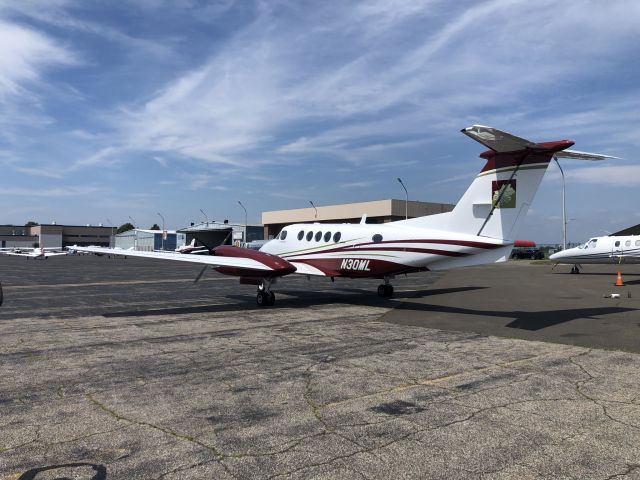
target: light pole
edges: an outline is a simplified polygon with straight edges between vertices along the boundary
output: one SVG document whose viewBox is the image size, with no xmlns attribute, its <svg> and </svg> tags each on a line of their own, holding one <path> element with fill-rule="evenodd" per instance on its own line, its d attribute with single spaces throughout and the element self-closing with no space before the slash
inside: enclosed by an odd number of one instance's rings
<svg viewBox="0 0 640 480">
<path fill-rule="evenodd" d="M 134 250 L 137 250 L 137 232 L 135 232 L 136 228 L 136 223 L 134 219 L 130 216 L 127 217 L 131 220 L 131 221 L 134 228 Z"/>
<path fill-rule="evenodd" d="M 162 250 L 164 251 L 165 229 L 165 220 L 163 216 L 158 212 L 157 213 L 160 217 L 162 220 Z"/>
<path fill-rule="evenodd" d="M 558 159 L 554 155 L 554 159 L 559 169 L 560 169 L 562 181 L 562 212 L 563 234 L 563 250 L 566 250 L 567 246 L 567 231 L 566 208 L 566 200 L 565 183 L 565 179 L 563 170 L 559 163 Z"/>
<path fill-rule="evenodd" d="M 313 202 L 310 200 L 309 202 L 314 209 L 315 210 L 315 214 L 314 218 L 318 219 L 317 218 L 317 209 Z"/>
<path fill-rule="evenodd" d="M 238 204 L 242 207 L 245 213 L 245 226 L 243 236 L 243 240 L 246 245 L 247 241 L 247 211 L 244 205 L 238 199 Z"/>
<path fill-rule="evenodd" d="M 107 221 L 111 226 L 111 236 L 109 245 L 112 249 L 112 247 L 115 246 L 115 241 L 114 228 L 115 228 L 112 221 L 107 217 Z M 113 246 L 112 244 L 112 239 L 113 241 Z"/>
<path fill-rule="evenodd" d="M 406 198 L 405 207 L 405 219 L 408 219 L 408 192 L 406 188 L 401 179 L 401 178 L 398 177 L 397 179 L 405 191 Z"/>
<path fill-rule="evenodd" d="M 209 219 L 208 221 L 208 216 L 206 214 L 203 210 L 204 209 L 200 209 L 200 212 L 204 215 L 206 222 L 206 223 L 208 227 Z"/>
</svg>

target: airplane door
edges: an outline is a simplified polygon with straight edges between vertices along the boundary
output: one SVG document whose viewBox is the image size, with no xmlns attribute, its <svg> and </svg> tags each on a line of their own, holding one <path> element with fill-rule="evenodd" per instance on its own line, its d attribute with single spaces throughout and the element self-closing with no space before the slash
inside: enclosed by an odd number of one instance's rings
<svg viewBox="0 0 640 480">
<path fill-rule="evenodd" d="M 612 247 L 612 259 L 614 263 L 618 262 L 623 253 L 623 244 L 621 240 L 616 240 L 613 242 Z"/>
</svg>

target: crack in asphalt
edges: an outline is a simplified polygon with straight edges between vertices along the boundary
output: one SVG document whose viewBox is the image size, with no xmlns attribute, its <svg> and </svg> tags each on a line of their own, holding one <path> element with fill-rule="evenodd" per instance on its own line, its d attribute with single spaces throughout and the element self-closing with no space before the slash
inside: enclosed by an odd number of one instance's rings
<svg viewBox="0 0 640 480">
<path fill-rule="evenodd" d="M 120 414 L 105 405 L 96 399 L 88 392 L 85 396 L 89 401 L 101 410 L 112 417 L 131 424 L 155 429 L 173 437 L 195 444 L 210 451 L 221 466 L 230 474 L 231 473 L 226 465 L 221 461 L 226 457 L 215 446 L 207 444 L 197 439 L 196 437 L 179 433 L 168 428 L 153 424 L 149 422 L 131 419 Z"/>
</svg>

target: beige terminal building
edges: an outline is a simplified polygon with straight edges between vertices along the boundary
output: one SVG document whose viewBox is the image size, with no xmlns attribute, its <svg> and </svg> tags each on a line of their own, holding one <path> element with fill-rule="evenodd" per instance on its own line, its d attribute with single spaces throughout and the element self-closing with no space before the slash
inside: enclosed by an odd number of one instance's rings
<svg viewBox="0 0 640 480">
<path fill-rule="evenodd" d="M 26 248 L 39 247 L 50 248 L 60 248 L 73 245 L 84 246 L 92 245 L 109 246 L 111 237 L 115 231 L 115 227 L 91 226 L 72 226 L 51 224 L 47 225 L 19 226 L 13 225 L 0 225 L 0 248 L 7 248 L 15 247 Z"/>
<path fill-rule="evenodd" d="M 264 226 L 264 239 L 274 238 L 285 226 L 295 223 L 359 223 L 363 215 L 367 214 L 367 223 L 387 223 L 393 221 L 405 219 L 405 215 L 409 218 L 436 214 L 452 211 L 455 205 L 449 204 L 391 199 L 336 205 L 321 206 L 297 209 L 262 212 L 262 222 Z"/>
</svg>

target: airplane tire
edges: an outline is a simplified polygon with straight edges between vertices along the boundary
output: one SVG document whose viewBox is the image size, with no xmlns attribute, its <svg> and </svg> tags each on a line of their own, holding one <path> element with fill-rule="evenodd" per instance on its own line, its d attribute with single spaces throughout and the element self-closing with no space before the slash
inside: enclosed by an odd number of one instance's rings
<svg viewBox="0 0 640 480">
<path fill-rule="evenodd" d="M 258 306 L 263 307 L 267 305 L 268 301 L 268 297 L 265 292 L 261 291 L 257 293 L 256 300 Z"/>
<path fill-rule="evenodd" d="M 392 297 L 394 290 L 392 285 L 384 284 L 380 284 L 377 291 L 379 297 L 386 298 L 388 298 Z"/>
</svg>

